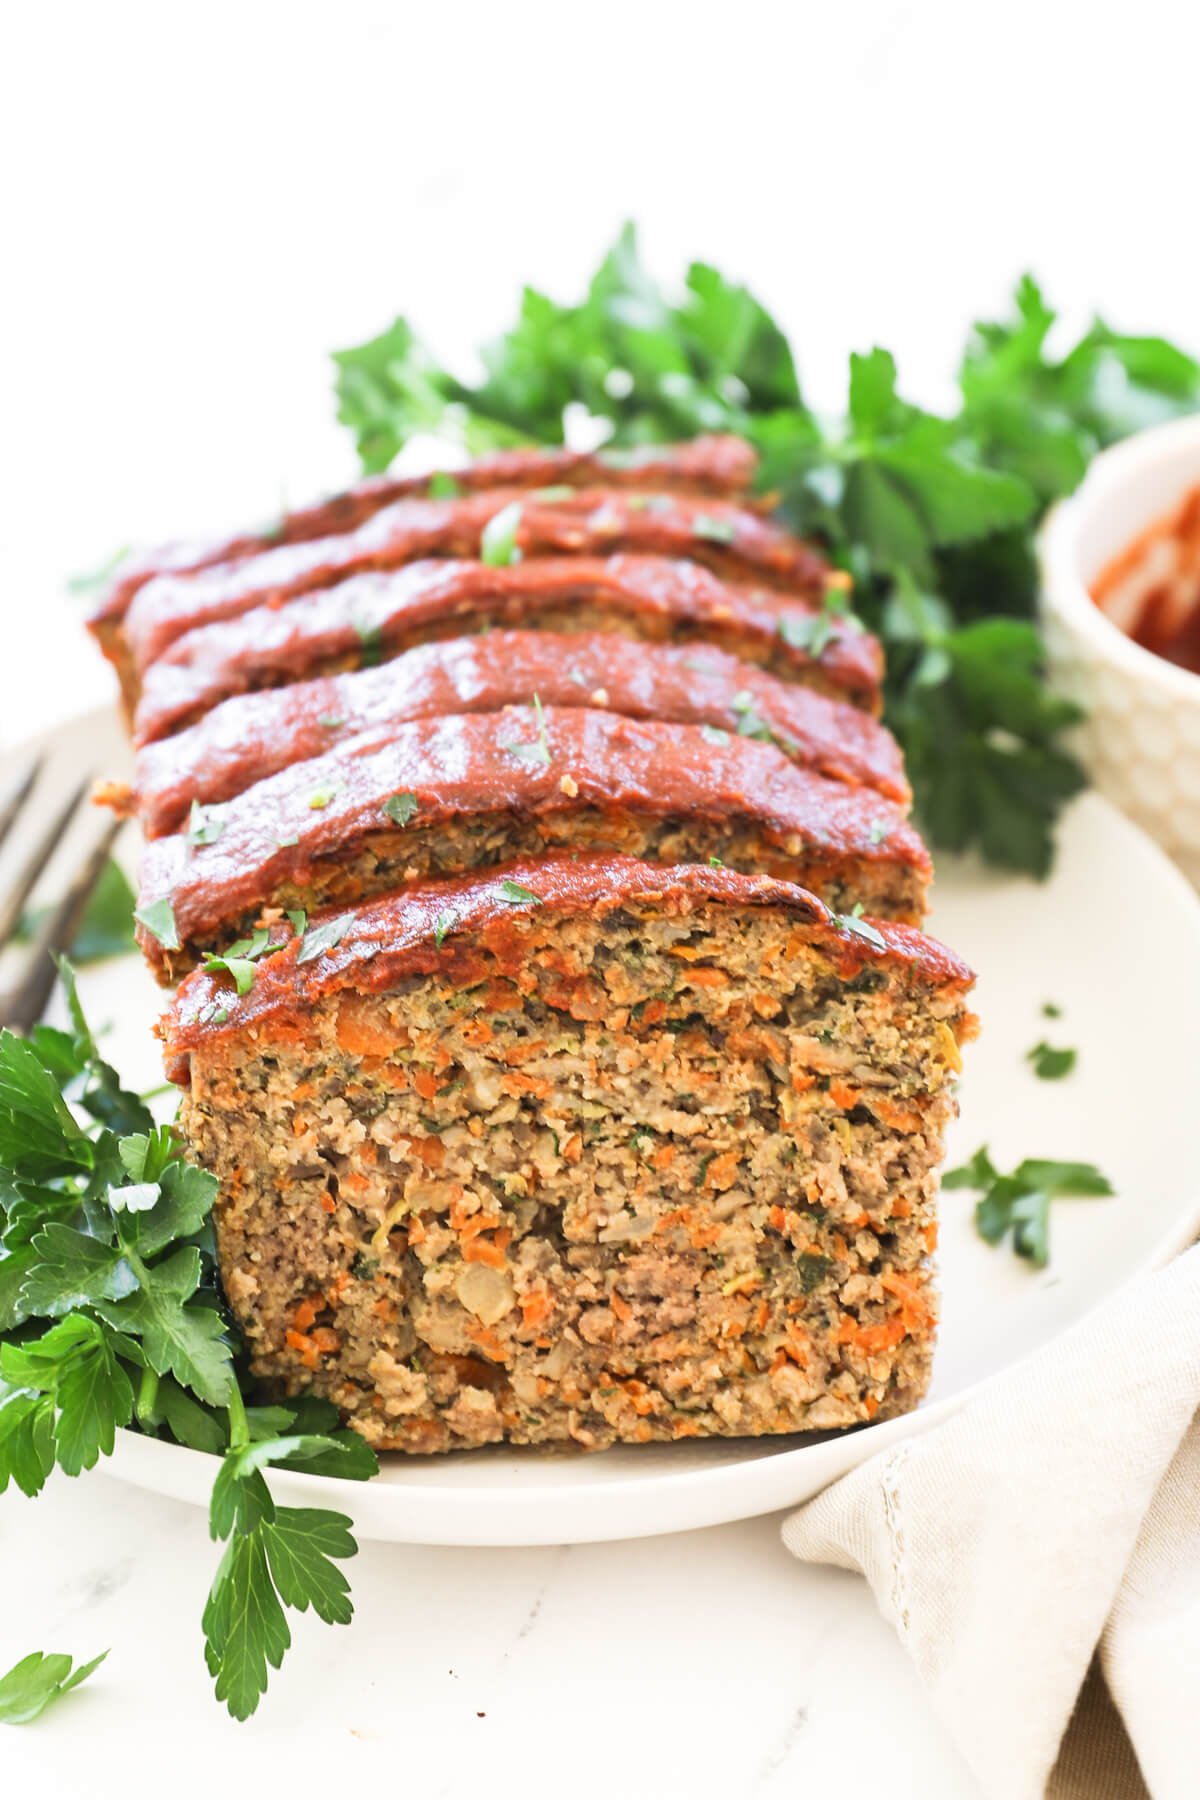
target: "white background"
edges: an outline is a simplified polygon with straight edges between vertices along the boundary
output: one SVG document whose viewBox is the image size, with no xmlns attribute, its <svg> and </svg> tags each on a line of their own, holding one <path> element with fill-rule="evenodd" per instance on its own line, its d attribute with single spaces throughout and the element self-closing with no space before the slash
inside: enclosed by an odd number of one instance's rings
<svg viewBox="0 0 1200 1800">
<path fill-rule="evenodd" d="M 109 4 L 10 6 L 0 27 L 0 592 L 0 744 L 106 696 L 108 679 L 83 641 L 62 581 L 127 542 L 256 520 L 353 476 L 352 446 L 333 420 L 327 350 L 374 333 L 399 309 L 451 360 L 509 320 L 522 279 L 571 298 L 626 215 L 639 218 L 650 263 L 665 277 L 697 255 L 752 283 L 794 335 L 809 396 L 836 405 L 847 351 L 881 341 L 896 351 L 909 391 L 937 400 L 972 317 L 994 311 L 1027 266 L 1076 321 L 1098 305 L 1114 324 L 1200 340 L 1196 198 L 1197 14 L 1192 6 L 855 2 L 850 5 L 609 0 L 607 6 L 295 4 Z M 476 1793 L 785 1794 L 875 1769 L 892 1794 L 969 1795 L 967 1778 L 861 1585 L 848 1576 L 796 1569 L 764 1523 L 636 1547 L 537 1553 L 369 1551 L 355 1571 L 363 1621 L 352 1636 L 311 1626 L 260 1722 L 236 1735 L 207 1699 L 195 1626 L 209 1558 L 198 1515 L 95 1481 L 38 1504 L 0 1502 L 0 1669 L 30 1648 L 115 1649 L 110 1671 L 42 1728 L 0 1736 L 0 1780 L 39 1777 L 44 1792 L 159 1794 L 169 1742 L 178 1773 L 324 1783 L 382 1771 L 409 1795 Z M 116 1738 L 137 1732 L 146 1754 L 116 1774 Z"/>
</svg>

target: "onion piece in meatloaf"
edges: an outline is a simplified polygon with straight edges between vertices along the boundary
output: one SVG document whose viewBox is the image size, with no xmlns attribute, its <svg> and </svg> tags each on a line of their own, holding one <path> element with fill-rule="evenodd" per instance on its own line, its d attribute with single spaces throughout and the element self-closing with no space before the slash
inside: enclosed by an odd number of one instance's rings
<svg viewBox="0 0 1200 1800">
<path fill-rule="evenodd" d="M 454 499 L 403 500 L 341 536 L 288 545 L 188 575 L 155 577 L 135 594 L 120 628 L 131 674 L 139 674 L 186 630 L 241 614 L 263 604 L 279 605 L 359 573 L 394 568 L 429 557 L 475 557 L 488 548 L 484 533 L 497 515 L 512 509 L 504 544 L 483 560 L 514 561 L 546 555 L 598 555 L 621 550 L 691 559 L 732 578 L 755 581 L 814 600 L 844 581 L 815 548 L 797 539 L 778 524 L 732 502 L 659 494 L 633 494 L 605 488 L 574 490 L 564 488 L 533 491 L 501 489 Z"/>
<path fill-rule="evenodd" d="M 566 1440 L 583 1446 L 845 1427 L 911 1410 L 926 1389 L 936 1320 L 929 1256 L 936 1238 L 935 1193 L 961 1043 L 973 1034 L 969 970 L 943 947 L 902 926 L 835 922 L 810 894 L 773 880 L 703 867 L 664 868 L 619 858 L 528 862 L 497 875 L 415 887 L 352 913 L 334 946 L 308 959 L 296 941 L 259 963 L 253 988 L 239 998 L 221 977 L 193 974 L 162 1023 L 169 1074 L 185 1088 L 181 1119 L 193 1152 L 220 1180 L 215 1222 L 225 1293 L 246 1336 L 253 1371 L 274 1393 L 323 1395 L 376 1447 L 414 1451 Z"/>
<path fill-rule="evenodd" d="M 646 641 L 709 642 L 756 665 L 879 714 L 883 660 L 880 644 L 850 617 L 769 592 L 729 584 L 692 561 L 617 555 L 607 558 L 551 558 L 507 567 L 450 559 L 418 562 L 395 572 L 357 576 L 279 607 L 269 605 L 182 633 L 145 670 L 134 722 L 135 742 L 146 743 L 180 728 L 235 694 L 378 662 L 420 643 L 504 625 L 563 633 L 600 630 Z"/>
<path fill-rule="evenodd" d="M 663 862 L 709 860 L 801 881 L 840 911 L 859 905 L 872 914 L 919 923 L 931 870 L 928 852 L 897 806 L 872 790 L 844 786 L 797 766 L 774 746 L 706 727 L 625 719 L 600 710 L 526 707 L 410 723 L 366 734 L 266 779 L 200 819 L 200 829 L 151 841 L 143 852 L 138 938 L 159 978 L 168 982 L 205 952 L 218 951 L 253 928 L 265 913 L 346 904 L 428 876 L 456 874 L 550 851 L 614 850 Z"/>
<path fill-rule="evenodd" d="M 351 531 L 385 507 L 401 499 L 436 495 L 443 490 L 471 493 L 493 488 L 534 489 L 555 485 L 645 488 L 686 495 L 739 498 L 744 505 L 756 505 L 747 495 L 757 469 L 757 455 L 751 444 L 730 435 L 705 435 L 682 443 L 587 451 L 556 447 L 521 447 L 491 453 L 460 469 L 415 475 L 380 474 L 304 508 L 287 511 L 272 529 L 249 531 L 221 538 L 169 544 L 129 554 L 114 572 L 88 623 L 99 639 L 122 618 L 137 590 L 157 574 L 185 573 L 253 555 L 285 543 L 303 542 Z"/>
<path fill-rule="evenodd" d="M 175 736 L 144 745 L 137 754 L 133 787 L 111 787 L 100 796 L 124 812 L 136 812 L 149 838 L 182 828 L 192 804 L 221 803 L 293 763 L 324 754 L 338 744 L 365 732 L 410 721 L 526 704 L 533 693 L 548 707 L 599 707 L 624 716 L 706 725 L 775 744 L 797 762 L 835 780 L 873 788 L 906 808 L 912 799 L 898 745 L 883 725 L 844 702 L 782 680 L 711 645 L 645 645 L 611 633 L 579 633 L 566 640 L 542 631 L 495 631 L 488 634 L 438 641 L 408 650 L 388 664 L 231 697 Z"/>
</svg>

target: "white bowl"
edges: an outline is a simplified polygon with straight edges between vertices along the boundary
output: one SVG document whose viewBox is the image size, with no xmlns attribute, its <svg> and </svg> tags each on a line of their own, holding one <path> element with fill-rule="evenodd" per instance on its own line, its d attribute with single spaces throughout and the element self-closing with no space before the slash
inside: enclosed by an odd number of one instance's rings
<svg viewBox="0 0 1200 1800">
<path fill-rule="evenodd" d="M 1161 659 L 1130 640 L 1092 600 L 1089 588 L 1108 563 L 1146 528 L 1167 515 L 1200 480 L 1200 415 L 1146 431 L 1099 455 L 1076 493 L 1051 511 L 1041 532 L 1042 609 L 1051 684 L 1086 709 L 1087 721 L 1076 731 L 1074 746 L 1096 786 L 1150 834 L 1200 888 L 1200 677 Z"/>
</svg>

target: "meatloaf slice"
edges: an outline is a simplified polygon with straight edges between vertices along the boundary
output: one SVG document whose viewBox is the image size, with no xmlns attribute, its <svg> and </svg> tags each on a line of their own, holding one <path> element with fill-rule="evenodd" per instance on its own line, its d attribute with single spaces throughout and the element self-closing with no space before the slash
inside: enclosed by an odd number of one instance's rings
<svg viewBox="0 0 1200 1800">
<path fill-rule="evenodd" d="M 499 489 L 455 499 L 402 500 L 344 535 L 276 548 L 188 575 L 155 577 L 134 596 L 120 630 L 132 673 L 139 674 L 185 631 L 268 604 L 278 605 L 356 574 L 393 568 L 427 557 L 474 557 L 490 548 L 484 534 L 494 518 L 510 512 L 503 543 L 483 560 L 516 560 L 545 555 L 601 554 L 622 550 L 692 559 L 732 578 L 752 579 L 818 601 L 831 581 L 841 581 L 818 552 L 770 520 L 728 501 L 564 487 L 534 491 Z"/>
<path fill-rule="evenodd" d="M 503 625 L 560 632 L 600 630 L 648 641 L 710 642 L 779 674 L 878 714 L 883 660 L 878 641 L 842 612 L 731 584 L 691 561 L 617 555 L 607 558 L 552 558 L 499 568 L 468 560 L 424 560 L 392 573 L 357 576 L 279 607 L 265 605 L 228 620 L 182 633 L 144 672 L 135 718 L 135 741 L 143 744 L 179 729 L 231 695 L 384 660 L 417 643 Z"/>
<path fill-rule="evenodd" d="M 904 807 L 911 799 L 898 746 L 884 726 L 849 704 L 783 681 L 710 645 L 674 646 L 638 643 L 611 633 L 579 633 L 566 641 L 546 632 L 496 631 L 487 635 L 439 641 L 408 650 L 388 664 L 230 698 L 174 737 L 145 745 L 138 753 L 132 788 L 110 789 L 106 797 L 122 811 L 137 813 L 149 838 L 182 828 L 192 803 L 221 803 L 291 764 L 325 754 L 335 745 L 365 732 L 414 720 L 525 704 L 533 693 L 548 707 L 596 706 L 624 716 L 701 724 L 775 743 L 794 760 L 836 780 L 871 787 Z"/>
<path fill-rule="evenodd" d="M 130 554 L 113 573 L 88 623 L 99 637 L 122 617 L 137 590 L 156 575 L 185 573 L 242 559 L 285 543 L 303 542 L 351 531 L 379 511 L 401 499 L 477 492 L 492 488 L 535 489 L 551 485 L 627 487 L 705 497 L 736 498 L 752 508 L 756 503 L 747 496 L 757 468 L 757 455 L 751 444 L 730 435 L 707 435 L 682 443 L 587 451 L 558 448 L 523 447 L 493 452 L 460 469 L 415 475 L 381 474 L 309 506 L 285 512 L 274 528 L 206 540 L 178 542 Z"/>
<path fill-rule="evenodd" d="M 809 893 L 770 879 L 703 867 L 660 867 L 617 858 L 526 862 L 497 875 L 413 888 L 351 913 L 334 948 L 309 954 L 311 933 L 258 963 L 254 986 L 239 998 L 225 977 L 195 973 L 162 1024 L 169 1074 L 185 1088 L 181 1118 L 193 1152 L 220 1179 L 216 1232 L 225 1291 L 247 1339 L 253 1373 L 275 1394 L 319 1393 L 376 1447 L 418 1452 L 562 1440 L 585 1446 L 845 1427 L 911 1410 L 926 1389 L 936 1322 L 929 1256 L 936 1239 L 935 1193 L 961 1043 L 973 1033 L 969 970 L 941 946 L 902 926 L 835 921 Z"/>
<path fill-rule="evenodd" d="M 219 808 L 200 812 L 193 830 L 149 842 L 142 861 L 138 939 L 160 979 L 170 980 L 203 953 L 218 951 L 253 928 L 264 914 L 348 903 L 434 874 L 456 874 L 554 850 L 617 850 L 663 862 L 708 860 L 800 880 L 841 911 L 859 904 L 873 914 L 915 922 L 923 916 L 930 864 L 926 850 L 898 807 L 870 789 L 849 787 L 798 767 L 774 746 L 712 728 L 622 718 L 602 710 L 537 707 L 413 722 L 361 735 L 325 755 L 277 772 Z"/>
</svg>

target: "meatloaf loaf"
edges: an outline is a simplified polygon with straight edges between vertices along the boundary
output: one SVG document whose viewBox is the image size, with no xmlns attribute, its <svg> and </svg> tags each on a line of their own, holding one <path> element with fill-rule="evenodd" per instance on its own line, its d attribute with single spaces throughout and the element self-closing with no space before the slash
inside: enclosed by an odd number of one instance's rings
<svg viewBox="0 0 1200 1800">
<path fill-rule="evenodd" d="M 149 842 L 140 871 L 139 940 L 160 979 L 170 980 L 203 952 L 217 952 L 255 927 L 267 912 L 345 904 L 434 874 L 458 874 L 553 850 L 617 850 L 663 862 L 709 860 L 800 880 L 840 911 L 857 905 L 885 917 L 920 922 L 931 868 L 928 853 L 897 805 L 870 789 L 846 786 L 799 767 L 775 746 L 710 727 L 622 718 L 600 709 L 534 707 L 413 722 L 360 735 L 326 754 L 280 771 L 216 809 L 201 811 L 189 831 Z"/>
<path fill-rule="evenodd" d="M 179 729 L 231 695 L 385 660 L 412 645 L 501 625 L 563 633 L 604 630 L 644 641 L 711 642 L 731 653 L 877 714 L 881 707 L 882 652 L 877 640 L 841 611 L 726 582 L 692 561 L 616 555 L 608 558 L 553 558 L 512 566 L 493 566 L 470 560 L 426 560 L 391 573 L 356 576 L 282 606 L 262 605 L 233 618 L 187 629 L 141 670 L 133 736 L 142 744 Z"/>
<path fill-rule="evenodd" d="M 411 1451 L 564 1440 L 584 1446 L 846 1427 L 912 1409 L 926 1388 L 936 1319 L 928 1256 L 936 1241 L 935 1179 L 962 1041 L 971 1035 L 970 972 L 944 948 L 902 926 L 837 920 L 800 888 L 727 870 L 548 858 L 457 883 L 425 884 L 350 913 L 330 948 L 312 947 L 313 929 L 260 962 L 252 988 L 239 997 L 224 976 L 196 973 L 182 987 L 162 1029 L 192 1151 L 220 1178 L 216 1225 L 225 1292 L 246 1336 L 253 1373 L 281 1393 L 325 1395 L 377 1447 Z"/>
<path fill-rule="evenodd" d="M 564 487 L 533 491 L 496 489 L 459 498 L 403 500 L 342 535 L 279 547 L 187 575 L 157 575 L 136 592 L 118 629 L 115 656 L 128 684 L 185 631 L 269 604 L 278 605 L 363 572 L 395 568 L 428 557 L 475 557 L 508 563 L 541 555 L 600 555 L 618 550 L 692 559 L 732 579 L 750 580 L 819 601 L 832 580 L 841 581 L 817 551 L 769 519 L 731 502 L 669 495 Z M 501 541 L 489 542 L 489 528 L 500 524 L 500 515 L 507 515 Z"/>
<path fill-rule="evenodd" d="M 759 504 L 748 497 L 758 461 L 751 444 L 733 436 L 711 435 L 680 443 L 587 452 L 565 448 L 522 447 L 487 454 L 463 468 L 414 476 L 378 475 L 307 507 L 286 511 L 274 527 L 207 540 L 179 542 L 128 555 L 113 573 L 91 619 L 91 628 L 103 640 L 124 614 L 136 591 L 157 574 L 185 573 L 257 554 L 280 544 L 301 542 L 351 531 L 386 506 L 404 498 L 448 496 L 493 488 L 536 489 L 550 485 L 631 487 L 696 496 L 738 498 L 747 506 Z"/>
<path fill-rule="evenodd" d="M 534 693 L 549 707 L 595 706 L 623 716 L 693 723 L 775 743 L 794 760 L 834 779 L 873 788 L 905 807 L 911 799 L 898 746 L 887 730 L 864 711 L 776 677 L 709 644 L 674 646 L 634 642 L 616 633 L 580 633 L 564 640 L 548 632 L 503 631 L 435 642 L 403 652 L 391 663 L 230 698 L 173 737 L 146 744 L 138 751 L 133 787 L 111 787 L 105 797 L 121 811 L 136 812 L 149 838 L 182 828 L 192 804 L 221 803 L 293 763 L 322 755 L 361 733 L 416 720 L 525 704 Z"/>
</svg>

